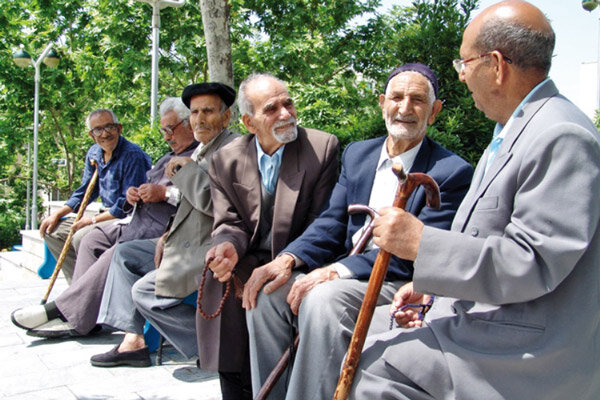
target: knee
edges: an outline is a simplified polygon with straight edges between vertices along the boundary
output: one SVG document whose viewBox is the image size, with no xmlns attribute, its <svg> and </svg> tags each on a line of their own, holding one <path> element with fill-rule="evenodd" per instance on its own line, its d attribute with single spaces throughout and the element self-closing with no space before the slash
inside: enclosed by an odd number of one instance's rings
<svg viewBox="0 0 600 400">
<path fill-rule="evenodd" d="M 144 294 L 145 290 L 143 290 L 143 284 L 142 279 L 138 279 L 132 286 L 131 289 L 131 293 L 132 299 L 137 308 L 139 308 L 143 306 L 144 302 L 143 303 Z"/>
<path fill-rule="evenodd" d="M 301 303 L 302 312 L 308 312 L 310 313 L 315 312 L 320 313 L 333 307 L 339 300 L 338 293 L 329 282 L 324 282 L 319 284 L 318 284 L 311 289 Z"/>
</svg>

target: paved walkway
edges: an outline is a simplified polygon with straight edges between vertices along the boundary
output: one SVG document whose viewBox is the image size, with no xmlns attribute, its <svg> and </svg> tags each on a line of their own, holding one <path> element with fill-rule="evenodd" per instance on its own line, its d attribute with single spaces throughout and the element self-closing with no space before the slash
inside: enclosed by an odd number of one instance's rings
<svg viewBox="0 0 600 400">
<path fill-rule="evenodd" d="M 94 336 L 74 339 L 44 339 L 27 336 L 25 331 L 13 325 L 10 320 L 10 314 L 14 309 L 27 305 L 38 304 L 46 291 L 48 280 L 43 280 L 33 273 L 23 268 L 17 267 L 0 257 L 0 399 L 38 400 L 43 399 L 71 400 L 78 399 L 86 400 L 109 399 L 127 400 L 132 399 L 165 400 L 193 399 L 216 400 L 221 398 L 217 374 L 196 369 L 194 360 L 184 360 L 170 345 L 164 348 L 163 365 L 146 368 L 98 368 L 90 366 L 89 359 L 92 355 L 107 351 L 121 341 L 122 333 L 105 333 Z M 64 278 L 58 278 L 49 300 L 67 287 Z"/>
</svg>

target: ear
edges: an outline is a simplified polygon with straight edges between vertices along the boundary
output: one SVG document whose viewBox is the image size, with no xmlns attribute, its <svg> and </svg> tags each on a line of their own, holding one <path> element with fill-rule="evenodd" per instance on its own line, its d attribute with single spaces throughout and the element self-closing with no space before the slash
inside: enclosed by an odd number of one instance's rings
<svg viewBox="0 0 600 400">
<path fill-rule="evenodd" d="M 491 66 L 495 74 L 495 83 L 498 85 L 502 85 L 505 81 L 507 77 L 508 69 L 508 64 L 504 59 L 501 53 L 497 51 L 492 51 L 490 55 L 491 59 L 490 60 Z"/>
<path fill-rule="evenodd" d="M 380 94 L 379 97 L 379 104 L 380 108 L 384 109 L 383 108 L 385 101 L 385 96 L 384 94 Z"/>
<path fill-rule="evenodd" d="M 121 135 L 122 131 L 122 124 L 119 123 L 118 126 L 118 134 Z"/>
<path fill-rule="evenodd" d="M 438 113 L 442 110 L 443 106 L 442 100 L 436 99 L 433 104 L 432 110 L 429 117 L 427 121 L 428 125 L 432 125 L 435 120 Z"/>
<path fill-rule="evenodd" d="M 243 114 L 242 117 L 242 121 L 247 130 L 251 133 L 256 133 L 256 131 L 254 128 L 253 118 L 249 115 L 247 114 Z"/>
<path fill-rule="evenodd" d="M 384 94 L 380 94 L 379 97 L 379 105 L 381 109 L 382 115 L 382 116 L 385 120 L 385 113 L 384 109 L 385 99 L 386 99 Z"/>
<path fill-rule="evenodd" d="M 229 124 L 231 117 L 231 109 L 228 109 L 223 113 L 222 118 L 222 124 L 223 128 L 227 127 Z"/>
</svg>

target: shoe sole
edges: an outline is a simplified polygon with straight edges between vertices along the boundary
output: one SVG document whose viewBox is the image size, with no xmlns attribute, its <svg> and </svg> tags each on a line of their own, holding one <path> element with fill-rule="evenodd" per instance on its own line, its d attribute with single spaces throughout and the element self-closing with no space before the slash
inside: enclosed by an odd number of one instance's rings
<svg viewBox="0 0 600 400">
<path fill-rule="evenodd" d="M 142 367 L 148 367 L 152 366 L 151 360 L 132 360 L 114 361 L 110 362 L 96 361 L 90 361 L 91 365 L 98 367 L 115 367 L 119 366 Z"/>
<path fill-rule="evenodd" d="M 49 331 L 42 330 L 28 329 L 26 333 L 28 336 L 44 338 L 56 338 L 73 337 L 77 337 L 86 336 L 80 334 L 73 330 Z"/>
</svg>

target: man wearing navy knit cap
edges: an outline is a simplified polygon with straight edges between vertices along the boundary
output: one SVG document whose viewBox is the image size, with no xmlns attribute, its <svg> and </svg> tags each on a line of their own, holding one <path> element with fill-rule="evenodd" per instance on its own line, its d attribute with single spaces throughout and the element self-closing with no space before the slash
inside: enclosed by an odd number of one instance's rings
<svg viewBox="0 0 600 400">
<path fill-rule="evenodd" d="M 408 201 L 407 210 L 427 225 L 448 230 L 456 211 L 469 186 L 473 171 L 467 162 L 426 137 L 427 126 L 432 124 L 442 107 L 441 101 L 437 99 L 438 81 L 432 70 L 423 64 L 405 64 L 391 72 L 379 101 L 389 135 L 348 145 L 342 157 L 342 172 L 330 198 L 328 206 L 301 236 L 288 245 L 273 261 L 255 270 L 245 286 L 243 299 L 250 336 L 250 349 L 253 389 L 255 396 L 282 353 L 291 342 L 294 329 L 300 333 L 300 343 L 291 368 L 272 390 L 271 399 L 332 399 L 339 375 L 340 365 L 346 352 L 378 249 L 370 241 L 362 254 L 347 256 L 369 221 L 365 215 L 349 215 L 346 210 L 350 204 L 366 204 L 375 209 L 392 205 L 398 181 L 391 168 L 392 164 L 402 163 L 405 172 L 427 172 L 440 186 L 442 205 L 438 211 L 426 207 L 424 188 L 417 189 Z M 412 263 L 393 256 L 379 300 L 379 304 L 390 303 L 397 287 L 412 279 Z M 385 325 L 374 323 L 374 329 Z"/>
</svg>

